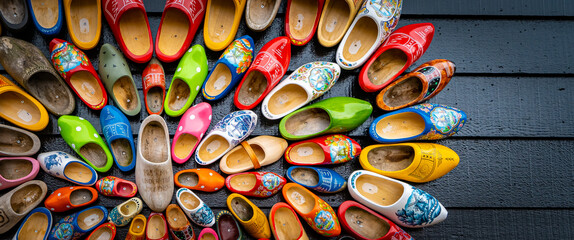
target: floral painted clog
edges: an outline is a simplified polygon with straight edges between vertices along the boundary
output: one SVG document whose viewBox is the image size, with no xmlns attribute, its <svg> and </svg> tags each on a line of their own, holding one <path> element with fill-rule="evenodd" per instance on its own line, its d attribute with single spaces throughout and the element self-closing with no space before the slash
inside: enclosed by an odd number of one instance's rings
<svg viewBox="0 0 574 240">
<path fill-rule="evenodd" d="M 49 240 L 76 240 L 81 239 L 86 234 L 90 232 L 103 223 L 104 223 L 107 218 L 108 212 L 106 208 L 102 206 L 94 206 L 75 213 L 67 216 L 61 219 L 51 230 Z"/>
<path fill-rule="evenodd" d="M 109 105 L 104 107 L 100 113 L 100 122 L 103 134 L 106 140 L 108 146 L 111 151 L 114 160 L 119 169 L 125 172 L 130 171 L 135 167 L 136 159 L 136 150 L 130 123 L 126 116 L 116 107 Z"/>
<path fill-rule="evenodd" d="M 27 0 L 31 16 L 35 26 L 38 31 L 43 34 L 48 36 L 52 36 L 57 35 L 61 30 L 63 25 L 64 19 L 62 0 L 53 0 L 44 2 L 40 2 L 32 0 Z"/>
<path fill-rule="evenodd" d="M 340 42 L 347 31 L 359 9 L 363 2 L 363 0 L 325 0 L 323 11 L 320 18 L 317 31 L 317 37 L 321 45 L 325 47 L 332 47 L 336 45 Z"/>
<path fill-rule="evenodd" d="M 153 58 L 144 70 L 142 74 L 142 82 L 144 98 L 146 109 L 149 114 L 155 114 L 160 115 L 163 111 L 163 104 L 165 100 L 165 90 L 166 86 L 165 79 L 165 73 L 163 67 L 159 61 L 155 58 Z"/>
<path fill-rule="evenodd" d="M 231 191 L 245 196 L 266 198 L 271 196 L 275 194 L 280 191 L 283 186 L 286 182 L 285 178 L 273 172 L 248 172 L 244 173 L 240 173 L 231 175 L 227 177 L 225 183 L 227 188 Z"/>
<path fill-rule="evenodd" d="M 412 240 L 411 236 L 391 221 L 368 208 L 354 201 L 345 201 L 338 207 L 338 214 L 341 224 L 345 230 L 359 240 L 370 240 L 374 239 L 379 240 Z"/>
<path fill-rule="evenodd" d="M 254 53 L 253 46 L 254 45 L 253 40 L 250 36 L 245 35 L 232 42 L 222 54 L 218 61 L 214 65 L 213 70 L 208 75 L 202 87 L 202 93 L 205 99 L 210 100 L 218 100 L 228 94 L 231 90 L 243 77 L 252 62 Z"/>
<path fill-rule="evenodd" d="M 266 216 L 261 210 L 250 201 L 242 195 L 237 193 L 233 193 L 228 196 L 227 201 L 227 205 L 230 211 L 249 234 L 253 237 L 257 239 L 271 239 L 271 232 L 269 223 Z"/>
<path fill-rule="evenodd" d="M 86 1 L 80 4 L 74 0 L 63 0 L 63 5 L 65 14 L 68 32 L 73 43 L 78 47 L 84 50 L 88 50 L 94 48 L 98 43 L 100 39 L 102 26 L 102 11 L 101 0 Z"/>
<path fill-rule="evenodd" d="M 252 169 L 258 169 L 264 166 L 272 164 L 280 159 L 287 147 L 287 141 L 279 137 L 267 136 L 259 136 L 243 142 L 223 156 L 220 162 L 220 170 L 227 174 L 232 174 L 246 171 Z"/>
<path fill-rule="evenodd" d="M 297 110 L 285 116 L 280 122 L 279 129 L 282 136 L 288 140 L 301 140 L 329 133 L 339 133 L 353 130 L 359 126 L 368 119 L 372 112 L 372 107 L 369 102 L 355 98 L 347 97 L 333 97 L 310 105 Z"/>
<path fill-rule="evenodd" d="M 98 198 L 98 193 L 93 187 L 77 186 L 73 187 L 63 187 L 56 190 L 49 195 L 44 202 L 44 206 L 48 209 L 53 212 L 63 212 L 82 207 L 90 205 L 95 202 Z"/>
<path fill-rule="evenodd" d="M 367 92 L 375 92 L 387 86 L 396 78 L 421 57 L 428 48 L 433 38 L 435 30 L 434 26 L 430 23 L 420 23 L 405 26 L 398 29 L 391 34 L 388 39 L 370 58 L 363 67 L 359 76 L 359 84 L 362 89 Z"/>
<path fill-rule="evenodd" d="M 110 151 L 96 130 L 89 121 L 77 116 L 63 115 L 58 120 L 58 126 L 61 135 L 67 144 L 85 161 L 93 168 L 97 171 L 102 172 L 107 172 L 111 167 L 113 163 L 113 158 Z"/>
<path fill-rule="evenodd" d="M 219 240 L 219 238 L 216 231 L 211 228 L 204 228 L 200 233 L 198 237 L 198 240 Z"/>
<path fill-rule="evenodd" d="M 39 207 L 32 210 L 26 217 L 22 222 L 13 239 L 14 240 L 47 240 L 49 235 L 50 230 L 52 226 L 53 218 L 51 212 L 47 209 L 43 207 Z"/>
<path fill-rule="evenodd" d="M 47 187 L 44 182 L 37 180 L 33 180 L 24 183 L 4 194 L 0 198 L 0 234 L 6 233 L 31 211 L 42 202 L 47 192 Z"/>
<path fill-rule="evenodd" d="M 138 214 L 132 221 L 128 230 L 128 232 L 126 236 L 126 240 L 144 240 L 145 238 L 145 232 L 147 219 L 146 218 L 143 214 Z"/>
<path fill-rule="evenodd" d="M 206 168 L 199 168 L 195 169 L 189 169 L 180 171 L 175 174 L 174 179 L 175 185 L 181 188 L 187 188 L 193 190 L 208 192 L 214 192 L 219 190 L 223 188 L 225 184 L 225 179 L 220 174 L 213 170 Z"/>
<path fill-rule="evenodd" d="M 206 78 L 208 70 L 207 59 L 204 48 L 200 45 L 194 45 L 184 54 L 179 63 L 171 82 L 166 96 L 164 102 L 165 111 L 167 115 L 174 117 L 180 116 L 191 106 L 200 90 L 201 87 Z"/>
<path fill-rule="evenodd" d="M 179 59 L 190 46 L 198 28 L 203 20 L 206 8 L 207 0 L 168 0 L 165 5 L 158 31 L 157 32 L 155 46 L 155 52 L 160 61 L 167 62 L 172 62 Z"/>
<path fill-rule="evenodd" d="M 291 45 L 287 37 L 277 37 L 264 45 L 259 52 L 236 89 L 234 97 L 234 105 L 240 109 L 251 109 L 261 102 L 266 95 L 276 86 L 285 74 L 288 69 L 291 57 Z"/>
<path fill-rule="evenodd" d="M 332 207 L 323 200 L 299 184 L 293 183 L 287 183 L 284 187 L 282 191 L 284 198 L 293 208 L 311 227 L 315 231 L 325 237 L 337 237 L 341 232 L 341 228 L 337 217 Z"/>
<path fill-rule="evenodd" d="M 276 240 L 307 240 L 309 239 L 297 215 L 291 206 L 283 202 L 279 202 L 274 204 L 270 211 L 269 216 L 269 221 L 273 235 Z"/>
<path fill-rule="evenodd" d="M 337 64 L 329 62 L 311 62 L 300 67 L 273 89 L 265 98 L 262 104 L 262 114 L 268 119 L 279 119 L 323 95 L 336 83 L 341 73 L 341 69 Z"/>
<path fill-rule="evenodd" d="M 108 216 L 108 220 L 117 226 L 122 227 L 128 225 L 132 220 L 137 215 L 142 211 L 143 207 L 143 203 L 141 199 L 135 197 L 128 200 L 113 208 L 110 212 Z"/>
<path fill-rule="evenodd" d="M 167 223 L 163 214 L 161 213 L 156 212 L 152 212 L 149 216 L 148 221 L 146 225 L 146 229 L 145 233 L 146 237 L 146 240 L 169 240 L 169 236 Z"/>
<path fill-rule="evenodd" d="M 110 223 L 104 223 L 94 230 L 86 239 L 87 240 L 114 240 L 116 235 L 116 227 L 114 224 Z"/>
<path fill-rule="evenodd" d="M 0 17 L 1 17 L 0 21 L 1 25 L 14 32 L 19 33 L 24 33 L 24 31 L 28 29 L 29 20 L 29 16 L 27 2 L 26 0 L 13 0 L 9 1 L 4 1 L 0 6 Z"/>
<path fill-rule="evenodd" d="M 133 182 L 112 176 L 106 176 L 96 182 L 95 187 L 102 195 L 110 197 L 117 197 L 130 198 L 134 196 L 137 192 L 137 185 Z"/>
<path fill-rule="evenodd" d="M 192 222 L 200 226 L 205 227 L 211 227 L 215 222 L 214 214 L 210 208 L 198 197 L 190 190 L 185 188 L 179 188 L 176 193 L 176 199 L 178 204 L 183 210 Z"/>
<path fill-rule="evenodd" d="M 99 57 L 99 68 L 98 70 L 102 80 L 109 94 L 116 104 L 119 109 L 125 114 L 129 116 L 133 116 L 138 115 L 141 110 L 141 105 L 138 91 L 132 76 L 129 66 L 120 51 L 110 44 L 106 43 L 100 48 Z"/>
<path fill-rule="evenodd" d="M 0 139 L 3 139 L 5 141 L 0 146 L 0 156 L 30 156 L 36 154 L 39 150 L 41 145 L 40 140 L 37 135 L 31 132 L 16 127 L 0 124 Z"/>
<path fill-rule="evenodd" d="M 217 224 L 216 228 L 218 236 L 222 240 L 241 240 L 245 238 L 245 237 L 239 224 L 235 218 L 232 213 L 226 210 L 223 210 L 218 213 L 217 218 Z"/>
<path fill-rule="evenodd" d="M 44 171 L 52 176 L 66 180 L 78 185 L 89 186 L 94 185 L 98 179 L 96 171 L 89 165 L 67 153 L 59 151 L 52 151 L 39 154 L 37 159 L 41 167 Z"/>
<path fill-rule="evenodd" d="M 318 192 L 325 193 L 335 193 L 345 189 L 346 185 L 346 180 L 339 174 L 335 171 L 330 169 L 324 168 L 311 167 L 299 166 L 292 166 L 288 168 L 286 175 L 288 179 L 294 182 L 303 186 L 314 190 Z"/>
<path fill-rule="evenodd" d="M 39 164 L 37 160 L 29 157 L 5 157 L 0 159 L 0 191 L 9 188 L 14 187 L 23 183 L 31 180 L 35 178 L 38 173 L 40 168 Z"/>
<path fill-rule="evenodd" d="M 177 204 L 169 204 L 166 210 L 166 219 L 168 223 L 170 234 L 171 232 L 172 239 L 179 240 L 195 240 L 195 234 L 191 225 L 184 213 L 181 209 Z"/>
<path fill-rule="evenodd" d="M 91 63 L 84 53 L 73 45 L 63 40 L 55 38 L 50 42 L 51 60 L 54 67 L 62 77 L 64 80 L 88 107 L 95 110 L 99 110 L 107 104 L 107 93 L 99 77 Z M 72 0 L 63 0 L 67 2 Z"/>
<path fill-rule="evenodd" d="M 103 4 L 104 14 L 108 24 L 120 48 L 127 58 L 137 63 L 145 63 L 149 61 L 153 54 L 153 42 L 148 19 L 144 5 L 142 0 L 124 0 L 120 1 L 116 0 L 102 0 Z"/>
<path fill-rule="evenodd" d="M 359 202 L 383 215 L 397 224 L 404 227 L 416 228 L 434 225 L 446 219 L 447 215 L 447 211 L 437 199 L 422 190 L 400 181 L 368 171 L 363 170 L 359 170 L 352 173 L 349 177 L 349 191 L 352 197 Z"/>
<path fill-rule="evenodd" d="M 454 63 L 448 60 L 442 59 L 436 59 L 428 62 L 420 66 L 411 72 L 405 75 L 384 88 L 382 90 L 377 96 L 376 99 L 377 105 L 382 109 L 388 111 L 394 110 L 414 105 L 425 101 L 433 97 L 446 87 L 454 73 L 456 68 Z"/>
<path fill-rule="evenodd" d="M 437 104 L 426 103 L 388 113 L 377 118 L 371 123 L 369 130 L 370 136 L 376 141 L 382 143 L 392 143 L 416 140 L 437 140 L 452 136 L 462 128 L 467 121 L 467 117 L 465 113 L 459 109 Z"/>
<path fill-rule="evenodd" d="M 173 139 L 171 151 L 171 155 L 174 162 L 180 164 L 187 162 L 192 155 L 211 123 L 212 117 L 212 109 L 210 103 L 202 102 L 188 109 L 181 118 Z"/>
<path fill-rule="evenodd" d="M 339 134 L 329 135 L 298 142 L 290 145 L 285 152 L 285 158 L 288 163 L 295 165 L 314 165 L 337 164 L 344 163 L 354 159 L 361 153 L 361 146 L 355 141 L 349 137 Z"/>
<path fill-rule="evenodd" d="M 363 4 L 348 30 L 342 40 L 336 52 L 336 61 L 343 69 L 348 70 L 356 69 L 365 63 L 369 58 L 387 38 L 395 28 L 398 23 L 402 7 L 402 0 L 366 0 Z"/>
<path fill-rule="evenodd" d="M 234 39 L 238 29 L 246 3 L 246 0 L 208 0 L 206 9 L 203 33 L 205 45 L 213 51 L 220 51 L 227 47 Z"/>
<path fill-rule="evenodd" d="M 288 0 L 285 16 L 285 33 L 290 39 L 293 45 L 300 46 L 307 44 L 313 37 L 317 29 L 323 8 L 325 0 Z"/>
<path fill-rule="evenodd" d="M 48 113 L 42 104 L 2 75 L 0 75 L 0 107 L 0 117 L 10 122 L 19 127 L 32 131 L 41 131 L 47 127 L 49 120 Z"/>
<path fill-rule="evenodd" d="M 431 181 L 441 177 L 455 168 L 459 162 L 459 157 L 454 151 L 447 147 L 438 144 L 428 143 L 402 143 L 400 144 L 392 144 L 386 145 L 382 144 L 369 146 L 363 150 L 360 156 L 360 164 L 364 169 L 386 176 L 407 181 L 421 183 Z"/>
<path fill-rule="evenodd" d="M 242 110 L 233 112 L 227 115 L 215 125 L 198 146 L 195 155 L 195 159 L 198 164 L 207 165 L 216 161 L 233 148 L 249 136 L 253 131 L 257 123 L 257 116 L 253 111 L 247 110 Z"/>
<path fill-rule="evenodd" d="M 282 1 L 283 0 L 274 0 L 270 1 L 266 0 L 247 0 L 245 12 L 245 17 L 246 25 L 253 31 L 259 32 L 263 31 L 268 28 L 272 24 L 274 19 L 275 19 Z"/>
</svg>

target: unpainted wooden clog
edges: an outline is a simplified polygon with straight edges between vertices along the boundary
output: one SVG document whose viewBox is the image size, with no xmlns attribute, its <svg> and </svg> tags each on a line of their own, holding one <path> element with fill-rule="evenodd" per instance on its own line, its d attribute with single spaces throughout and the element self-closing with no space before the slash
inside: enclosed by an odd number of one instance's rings
<svg viewBox="0 0 574 240">
<path fill-rule="evenodd" d="M 176 173 L 174 177 L 174 181 L 176 186 L 183 188 L 187 188 L 193 190 L 208 192 L 213 192 L 217 191 L 225 186 L 225 179 L 220 174 L 213 170 L 208 168 L 199 168 L 195 169 L 190 169 L 182 170 Z"/>
<path fill-rule="evenodd" d="M 0 190 L 2 190 L 16 186 L 31 180 L 35 178 L 38 173 L 40 168 L 39 164 L 37 160 L 29 157 L 2 157 L 0 160 Z"/>
<path fill-rule="evenodd" d="M 269 224 L 267 218 L 260 208 L 259 208 L 241 194 L 233 193 L 228 196 L 227 201 L 227 205 L 230 211 L 244 228 L 248 234 L 257 239 L 271 239 L 271 232 Z"/>
<path fill-rule="evenodd" d="M 100 122 L 103 134 L 106 140 L 108 146 L 111 151 L 114 160 L 119 169 L 125 172 L 130 171 L 135 167 L 136 159 L 136 151 L 130 123 L 126 116 L 116 107 L 109 105 L 104 107 L 100 113 Z"/>
<path fill-rule="evenodd" d="M 63 187 L 56 190 L 51 193 L 44 202 L 44 206 L 48 209 L 53 212 L 63 212 L 82 207 L 90 205 L 95 202 L 98 198 L 98 193 L 95 189 L 91 187 L 79 186 L 73 186 L 71 187 Z"/>
<path fill-rule="evenodd" d="M 109 221 L 119 227 L 122 227 L 127 225 L 142 211 L 143 207 L 143 203 L 141 199 L 137 197 L 135 197 L 126 201 L 115 207 L 109 212 L 108 219 Z"/>
<path fill-rule="evenodd" d="M 96 171 L 89 165 L 67 153 L 59 151 L 53 151 L 51 152 L 45 152 L 38 155 L 38 161 L 42 169 L 47 173 L 55 177 L 63 179 L 79 185 L 88 186 L 94 185 L 98 179 Z"/>
<path fill-rule="evenodd" d="M 379 240 L 412 240 L 412 237 L 398 226 L 391 221 L 372 210 L 354 201 L 344 201 L 339 207 L 337 212 L 342 226 L 349 233 L 359 240 L 370 240 L 374 239 Z"/>
<path fill-rule="evenodd" d="M 339 174 L 335 171 L 331 169 L 325 168 L 312 167 L 298 166 L 292 166 L 288 168 L 286 175 L 288 179 L 307 188 L 312 189 L 318 192 L 325 193 L 335 193 L 343 190 L 346 186 L 346 180 Z"/>
<path fill-rule="evenodd" d="M 172 238 L 176 240 L 191 240 L 195 239 L 195 234 L 192 227 L 185 214 L 177 204 L 169 204 L 166 210 L 166 218 Z"/>
<path fill-rule="evenodd" d="M 219 240 L 219 238 L 216 231 L 211 228 L 204 228 L 200 233 L 198 237 L 198 240 Z"/>
<path fill-rule="evenodd" d="M 0 117 L 14 124 L 19 127 L 32 131 L 40 131 L 46 128 L 49 121 L 48 114 L 43 105 L 34 98 L 3 76 L 0 74 Z"/>
<path fill-rule="evenodd" d="M 264 166 L 272 164 L 279 160 L 281 158 L 287 147 L 287 141 L 282 138 L 271 136 L 259 136 L 243 142 L 223 156 L 220 162 L 220 170 L 227 174 L 232 174 L 246 171 L 252 169 L 258 169 Z"/>
<path fill-rule="evenodd" d="M 148 221 L 146 225 L 146 229 L 145 233 L 146 237 L 146 240 L 169 240 L 169 236 L 167 223 L 163 214 L 161 213 L 156 212 L 152 212 L 149 216 Z"/>
<path fill-rule="evenodd" d="M 153 58 L 144 70 L 142 74 L 142 82 L 144 98 L 146 109 L 149 114 L 155 114 L 160 115 L 163 111 L 164 104 L 165 98 L 165 90 L 166 86 L 165 79 L 165 74 L 162 64 L 155 58 Z"/>
<path fill-rule="evenodd" d="M 265 198 L 270 197 L 280 191 L 285 184 L 287 182 L 285 178 L 273 172 L 247 172 L 243 173 L 239 173 L 228 176 L 225 183 L 227 188 L 231 191 L 245 196 Z"/>
<path fill-rule="evenodd" d="M 274 204 L 269 213 L 269 221 L 273 235 L 276 240 L 307 240 L 309 239 L 297 215 L 291 206 L 283 202 L 279 202 Z"/>
<path fill-rule="evenodd" d="M 294 143 L 289 146 L 285 152 L 285 158 L 288 163 L 295 165 L 314 165 L 337 164 L 348 162 L 358 157 L 361 152 L 361 146 L 355 141 L 349 137 L 341 134 L 336 134 L 332 135 L 328 135 L 315 138 Z"/>
<path fill-rule="evenodd" d="M 173 161 L 179 164 L 182 164 L 188 161 L 197 147 L 211 123 L 212 117 L 212 109 L 210 103 L 202 102 L 188 109 L 181 118 L 173 139 L 171 153 Z"/>
<path fill-rule="evenodd" d="M 320 44 L 325 47 L 332 47 L 340 42 L 347 31 L 364 0 L 325 0 L 325 2 L 317 30 L 317 36 Z"/>
<path fill-rule="evenodd" d="M 23 33 L 24 30 L 26 30 L 29 22 L 28 6 L 26 0 L 4 0 L 0 2 L 0 13 L 1 21 L 8 30 L 13 31 L 19 33 Z"/>
<path fill-rule="evenodd" d="M 212 227 L 215 223 L 215 218 L 213 213 L 210 207 L 205 204 L 201 199 L 190 190 L 186 188 L 179 188 L 176 193 L 176 199 L 178 204 L 188 217 L 191 221 L 200 226 L 205 227 Z"/>
<path fill-rule="evenodd" d="M 114 224 L 110 223 L 104 223 L 95 229 L 86 239 L 87 240 L 114 240 L 116 235 L 116 227 Z"/>
<path fill-rule="evenodd" d="M 53 218 L 51 212 L 47 209 L 43 207 L 39 207 L 32 210 L 24 219 L 21 224 L 19 228 L 14 236 L 13 240 L 47 240 L 52 226 Z"/>
<path fill-rule="evenodd" d="M 244 239 L 245 235 L 244 235 L 242 230 L 232 213 L 226 210 L 223 210 L 218 213 L 217 218 L 217 224 L 216 228 L 218 235 L 221 240 L 239 240 Z"/>
<path fill-rule="evenodd" d="M 238 29 L 247 0 L 208 0 L 206 9 L 203 33 L 205 45 L 213 51 L 220 51 L 226 48 L 232 41 L 234 39 Z"/>
<path fill-rule="evenodd" d="M 126 236 L 126 239 L 131 240 L 144 240 L 145 238 L 145 232 L 147 219 L 146 218 L 143 214 L 138 214 L 132 221 L 128 230 L 128 232 Z"/>
<path fill-rule="evenodd" d="M 102 26 L 102 11 L 101 0 L 63 0 L 63 4 L 66 20 L 68 32 L 73 43 L 80 49 L 87 50 L 94 48 L 99 43 Z"/>
<path fill-rule="evenodd" d="M 29 156 L 33 155 L 37 153 L 41 145 L 40 140 L 37 135 L 33 133 L 19 128 L 6 125 L 0 123 L 0 156 Z"/>
<path fill-rule="evenodd" d="M 48 36 L 53 36 L 59 34 L 62 28 L 64 20 L 64 14 L 63 5 L 61 0 L 49 0 L 45 1 L 27 0 L 30 13 L 32 19 L 35 25 L 37 30 L 41 33 Z"/>
<path fill-rule="evenodd" d="M 313 37 L 316 31 L 321 15 L 325 0 L 288 0 L 285 16 L 285 33 L 290 39 L 293 45 L 300 46 L 307 44 Z"/>
<path fill-rule="evenodd" d="M 125 180 L 114 176 L 107 176 L 102 178 L 95 183 L 95 187 L 102 195 L 110 197 L 115 197 L 130 198 L 136 195 L 138 189 L 136 184 L 130 181 Z"/>
<path fill-rule="evenodd" d="M 266 30 L 273 22 L 277 14 L 279 8 L 281 4 L 282 0 L 247 0 L 245 12 L 245 20 L 248 27 L 253 31 L 260 32 Z"/>
<path fill-rule="evenodd" d="M 47 192 L 47 187 L 44 182 L 37 180 L 33 180 L 24 183 L 6 193 L 0 197 L 0 220 L 0 234 L 6 233 L 39 204 L 42 202 Z"/>
</svg>

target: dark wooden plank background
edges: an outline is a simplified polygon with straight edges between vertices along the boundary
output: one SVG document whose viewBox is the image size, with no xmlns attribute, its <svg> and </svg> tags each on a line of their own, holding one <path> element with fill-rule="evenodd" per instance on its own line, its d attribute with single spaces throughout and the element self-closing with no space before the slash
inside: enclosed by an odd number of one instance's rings
<svg viewBox="0 0 574 240">
<path fill-rule="evenodd" d="M 429 60 L 445 57 L 457 63 L 457 73 L 445 90 L 430 101 L 460 108 L 469 114 L 469 122 L 460 133 L 449 139 L 437 142 L 455 150 L 462 157 L 459 166 L 446 176 L 429 183 L 415 185 L 438 198 L 449 211 L 449 216 L 443 223 L 422 229 L 405 229 L 416 239 L 574 239 L 574 156 L 574 113 L 572 109 L 574 98 L 574 49 L 571 43 L 574 30 L 574 3 L 568 0 L 541 1 L 531 0 L 512 1 L 496 0 L 447 0 L 443 1 L 405 0 L 399 27 L 417 22 L 432 22 L 437 30 L 434 41 L 427 52 L 411 69 Z M 291 72 L 302 64 L 315 60 L 334 61 L 335 48 L 323 48 L 315 39 L 306 46 L 292 48 Z M 374 102 L 374 94 L 364 94 L 356 82 L 358 71 L 343 71 L 338 83 L 319 100 L 335 96 L 353 96 Z M 273 38 L 284 34 L 284 3 L 273 25 L 266 32 L 254 33 L 241 24 L 237 35 L 249 34 L 254 38 L 256 51 Z M 56 118 L 51 115 L 49 127 L 38 133 L 43 143 L 40 152 L 61 150 L 72 153 L 57 131 Z M 157 33 L 164 1 L 145 0 L 153 37 Z M 225 200 L 230 191 L 222 190 L 216 193 L 197 193 L 216 212 L 226 208 Z M 385 112 L 376 109 L 370 119 L 357 129 L 349 133 L 363 146 L 374 144 L 366 132 L 371 120 Z M 236 110 L 231 95 L 213 104 L 215 122 L 227 113 Z M 78 100 L 74 114 L 86 118 L 100 131 L 99 112 L 91 110 Z M 105 20 L 100 44 L 95 49 L 86 52 L 96 67 L 99 48 L 104 42 L 117 45 Z M 262 119 L 253 135 L 278 135 L 277 121 Z M 48 56 L 48 44 L 50 40 L 31 30 L 28 36 L 17 36 L 34 43 Z M 319 195 L 334 207 L 351 198 L 348 191 L 336 194 Z M 37 178 L 46 181 L 50 191 L 71 184 L 63 180 L 52 178 L 41 171 Z M 267 213 L 273 204 L 283 200 L 280 194 L 267 199 L 251 199 Z M 332 168 L 344 176 L 361 167 L 357 160 Z M 141 96 L 141 73 L 146 64 L 129 63 Z M 261 170 L 284 174 L 288 165 L 283 159 Z M 111 209 L 125 199 L 102 197 L 96 203 Z M 136 136 L 141 122 L 148 114 L 144 110 L 139 116 L 129 117 Z M 100 176 L 112 175 L 135 181 L 133 172 L 124 173 L 113 167 L 111 171 Z M 213 66 L 221 53 L 207 50 L 209 66 Z M 168 85 L 178 62 L 165 65 Z M 174 171 L 198 167 L 191 159 L 187 164 L 174 165 Z M 180 120 L 165 115 L 171 134 Z M 200 27 L 193 44 L 203 44 L 203 32 Z M 117 239 L 124 239 L 128 227 L 119 228 Z M 314 239 L 322 238 L 306 226 L 307 233 Z M 14 235 L 16 228 L 0 237 L 8 240 Z M 56 221 L 68 214 L 53 214 Z M 69 40 L 65 29 L 59 36 Z M 207 166 L 218 171 L 217 163 Z M 0 75 L 9 76 L 0 66 Z M 260 106 L 253 110 L 260 115 Z M 194 103 L 203 101 L 199 96 Z M 196 234 L 202 229 L 195 227 Z M 150 214 L 146 207 L 144 214 Z"/>
</svg>

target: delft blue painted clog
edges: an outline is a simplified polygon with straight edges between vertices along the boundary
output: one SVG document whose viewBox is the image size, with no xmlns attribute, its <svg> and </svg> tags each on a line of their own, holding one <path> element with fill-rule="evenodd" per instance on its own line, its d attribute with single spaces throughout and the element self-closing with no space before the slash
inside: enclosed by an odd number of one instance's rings
<svg viewBox="0 0 574 240">
<path fill-rule="evenodd" d="M 286 175 L 288 179 L 307 188 L 313 189 L 318 192 L 327 193 L 333 193 L 338 192 L 346 188 L 346 180 L 339 174 L 335 171 L 330 169 L 324 168 L 311 167 L 299 166 L 292 166 L 288 168 Z"/>
<path fill-rule="evenodd" d="M 47 209 L 43 207 L 39 207 L 34 209 L 27 215 L 18 229 L 13 239 L 14 240 L 40 239 L 44 240 L 48 239 L 49 232 L 52 226 L 52 222 L 53 220 L 51 212 Z"/>
<path fill-rule="evenodd" d="M 96 206 L 88 208 L 81 211 L 65 217 L 60 220 L 52 229 L 49 236 L 49 240 L 73 240 L 82 239 L 83 236 L 96 228 L 107 220 L 108 212 L 106 208 L 101 206 Z"/>
<path fill-rule="evenodd" d="M 108 146 L 111 151 L 114 161 L 121 171 L 130 171 L 135 167 L 136 159 L 136 150 L 130 123 L 126 116 L 115 106 L 107 105 L 102 110 L 100 114 L 100 120 L 102 131 Z"/>
<path fill-rule="evenodd" d="M 253 44 L 254 46 L 253 40 L 250 36 L 244 35 L 230 44 L 215 64 L 212 70 L 208 75 L 205 82 L 203 83 L 202 92 L 205 99 L 210 100 L 218 100 L 228 94 L 243 77 L 252 62 L 254 53 Z"/>
<path fill-rule="evenodd" d="M 64 19 L 62 0 L 42 1 L 27 0 L 30 13 L 31 17 L 33 20 L 34 24 L 40 33 L 49 36 L 53 36 L 58 34 L 62 28 Z"/>
<path fill-rule="evenodd" d="M 94 185 L 98 178 L 96 171 L 92 167 L 69 154 L 61 151 L 53 151 L 39 154 L 37 159 L 42 169 L 47 173 L 55 177 L 63 179 L 79 185 L 88 186 Z"/>
<path fill-rule="evenodd" d="M 371 123 L 369 130 L 370 136 L 375 140 L 381 143 L 392 143 L 419 140 L 437 140 L 452 136 L 461 129 L 467 120 L 466 114 L 462 111 L 458 109 L 438 104 L 425 103 L 396 111 L 380 116 Z"/>
</svg>

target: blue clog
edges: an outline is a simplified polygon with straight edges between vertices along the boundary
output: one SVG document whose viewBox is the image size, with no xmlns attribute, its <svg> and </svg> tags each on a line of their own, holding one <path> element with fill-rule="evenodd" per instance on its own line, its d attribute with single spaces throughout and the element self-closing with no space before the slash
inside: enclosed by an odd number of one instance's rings
<svg viewBox="0 0 574 240">
<path fill-rule="evenodd" d="M 47 36 L 53 36 L 58 34 L 62 28 L 64 20 L 63 7 L 61 0 L 46 1 L 39 1 L 27 0 L 30 13 L 31 17 L 33 20 L 34 24 L 40 33 Z"/>
<path fill-rule="evenodd" d="M 49 236 L 48 240 L 74 240 L 81 239 L 85 234 L 90 232 L 96 228 L 107 220 L 108 212 L 106 208 L 101 206 L 94 206 L 75 213 L 67 216 L 61 219 L 52 229 Z"/>
<path fill-rule="evenodd" d="M 369 130 L 370 136 L 376 141 L 383 143 L 392 143 L 419 140 L 437 140 L 452 136 L 461 129 L 467 120 L 466 114 L 462 111 L 458 109 L 438 104 L 425 103 L 396 111 L 380 116 L 371 123 Z"/>
<path fill-rule="evenodd" d="M 15 240 L 38 239 L 47 240 L 50 230 L 52 226 L 52 221 L 53 221 L 51 212 L 47 208 L 39 207 L 34 209 L 27 215 L 18 229 L 13 239 Z"/>
<path fill-rule="evenodd" d="M 103 133 L 108 146 L 111 150 L 114 161 L 121 171 L 130 171 L 135 167 L 136 159 L 136 150 L 130 123 L 126 116 L 116 107 L 107 104 L 102 110 L 100 114 L 100 121 Z"/>
<path fill-rule="evenodd" d="M 51 176 L 63 179 L 82 186 L 90 186 L 95 184 L 98 179 L 96 171 L 90 166 L 84 162 L 69 154 L 61 151 L 53 151 L 39 154 L 37 158 L 41 168 Z"/>
<path fill-rule="evenodd" d="M 324 168 L 313 167 L 299 166 L 293 166 L 288 168 L 286 175 L 288 179 L 307 188 L 309 188 L 322 193 L 333 193 L 338 192 L 346 188 L 346 180 L 339 174 L 335 171 L 330 169 Z"/>
<path fill-rule="evenodd" d="M 205 82 L 203 83 L 202 92 L 205 99 L 210 100 L 218 100 L 228 94 L 243 77 L 252 62 L 254 53 L 253 46 L 254 45 L 253 40 L 250 36 L 244 35 L 230 44 L 215 64 L 212 70 L 208 75 Z"/>
</svg>

